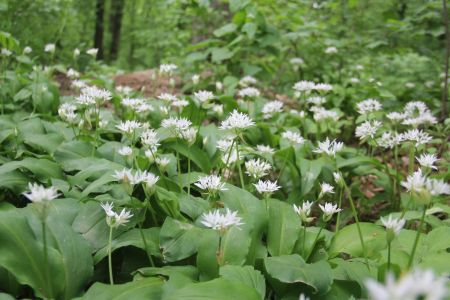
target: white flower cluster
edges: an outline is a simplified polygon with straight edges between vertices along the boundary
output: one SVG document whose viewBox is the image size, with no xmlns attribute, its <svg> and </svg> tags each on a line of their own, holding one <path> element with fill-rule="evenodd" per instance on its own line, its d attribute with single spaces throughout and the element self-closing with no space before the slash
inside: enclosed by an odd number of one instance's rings
<svg viewBox="0 0 450 300">
<path fill-rule="evenodd" d="M 261 194 L 262 194 L 267 197 L 268 196 L 279 189 L 280 189 L 280 186 L 278 186 L 276 181 L 274 182 L 273 182 L 269 180 L 264 181 L 260 180 L 255 184 L 253 184 L 258 192 Z"/>
<path fill-rule="evenodd" d="M 268 174 L 268 172 L 271 168 L 271 165 L 259 159 L 253 159 L 246 162 L 245 161 L 246 172 L 244 172 L 255 179 L 259 179 Z"/>
<path fill-rule="evenodd" d="M 313 152 L 320 153 L 324 153 L 331 156 L 335 157 L 337 152 L 341 151 L 344 145 L 344 143 L 336 141 L 337 140 L 330 141 L 328 137 L 327 137 L 325 141 L 321 142 L 318 143 L 318 148 L 314 149 Z"/>
<path fill-rule="evenodd" d="M 206 213 L 204 213 L 201 218 L 201 223 L 205 226 L 212 229 L 217 230 L 222 233 L 232 226 L 236 226 L 238 227 L 244 224 L 241 218 L 237 216 L 237 211 L 232 211 L 226 208 L 226 211 L 223 215 L 220 210 L 216 210 Z"/>
<path fill-rule="evenodd" d="M 324 83 L 320 83 L 316 84 L 316 83 L 309 81 L 305 81 L 303 80 L 296 83 L 295 84 L 293 88 L 295 91 L 295 96 L 298 97 L 303 93 L 307 94 L 311 92 L 311 91 L 315 91 L 322 92 L 320 91 L 327 92 L 333 89 L 331 85 L 329 84 Z"/>
<path fill-rule="evenodd" d="M 430 179 L 423 175 L 422 170 L 420 169 L 408 176 L 406 181 L 402 181 L 401 184 L 408 191 L 414 193 L 420 193 L 424 191 L 428 191 L 431 195 L 436 196 L 444 194 L 449 196 L 450 192 L 450 185 L 446 183 L 442 180 L 434 179 Z"/>
<path fill-rule="evenodd" d="M 57 198 L 59 196 L 55 187 L 46 188 L 43 186 L 36 183 L 30 183 L 28 184 L 29 192 L 27 193 L 22 194 L 31 201 L 37 203 L 43 202 L 47 202 Z"/>
<path fill-rule="evenodd" d="M 64 120 L 67 122 L 72 124 L 75 123 L 77 116 L 77 115 L 75 112 L 77 108 L 75 105 L 68 103 L 64 103 L 59 107 L 58 112 L 59 116 Z"/>
<path fill-rule="evenodd" d="M 300 216 L 302 222 L 307 223 L 311 222 L 315 218 L 311 217 L 310 217 L 312 205 L 313 205 L 313 202 L 307 201 L 304 202 L 300 205 L 302 206 L 298 206 L 294 204 L 293 203 L 293 208 L 296 213 Z"/>
<path fill-rule="evenodd" d="M 244 98 L 255 98 L 260 96 L 260 91 L 257 89 L 253 87 L 247 87 L 238 91 L 238 96 Z"/>
<path fill-rule="evenodd" d="M 372 121 L 366 121 L 360 125 L 356 127 L 355 134 L 355 136 L 360 138 L 360 140 L 363 140 L 369 138 L 369 137 L 373 139 L 375 136 L 378 130 L 382 125 L 380 121 L 374 120 Z"/>
<path fill-rule="evenodd" d="M 247 87 L 251 85 L 256 85 L 258 81 L 254 77 L 250 76 L 246 76 L 242 78 L 241 78 L 239 82 L 239 85 L 245 87 Z"/>
<path fill-rule="evenodd" d="M 281 101 L 275 100 L 277 101 L 271 101 L 267 103 L 263 106 L 262 111 L 265 120 L 270 118 L 277 113 L 283 112 L 282 111 L 283 107 L 283 103 Z"/>
<path fill-rule="evenodd" d="M 208 194 L 215 195 L 217 192 L 227 190 L 227 188 L 225 188 L 225 183 L 221 181 L 221 180 L 220 176 L 214 175 L 210 175 L 208 176 L 200 177 L 196 183 L 194 184 L 198 187 L 203 190 L 207 190 Z"/>
<path fill-rule="evenodd" d="M 314 106 L 310 108 L 310 111 L 313 112 L 313 117 L 315 121 L 323 121 L 327 120 L 332 121 L 337 121 L 339 118 L 338 113 L 332 110 L 328 110 L 322 107 L 318 106 Z"/>
<path fill-rule="evenodd" d="M 430 300 L 441 300 L 446 299 L 447 293 L 447 286 L 448 280 L 445 276 L 440 277 L 435 275 L 432 270 L 422 270 L 416 269 L 406 274 L 404 274 L 397 282 L 392 274 L 388 274 L 385 284 L 382 284 L 372 279 L 367 280 L 365 284 L 368 291 L 369 300 L 415 300 L 419 299 Z"/>
<path fill-rule="evenodd" d="M 113 209 L 113 203 L 107 203 L 109 202 L 102 204 L 101 205 L 106 214 L 106 219 L 108 226 L 115 228 L 116 228 L 127 223 L 132 216 L 131 212 L 124 209 L 119 213 L 114 212 Z"/>
<path fill-rule="evenodd" d="M 172 75 L 172 74 L 178 67 L 174 64 L 161 64 L 159 68 L 159 73 L 163 74 L 167 74 Z"/>
<path fill-rule="evenodd" d="M 127 169 L 123 168 L 125 169 L 119 171 L 115 171 L 113 178 L 119 181 L 123 181 L 125 183 L 129 184 L 134 185 L 142 183 L 145 183 L 147 187 L 151 188 L 152 187 L 156 184 L 159 179 L 159 177 L 150 172 L 137 170 L 138 171 L 134 171 L 131 169 Z"/>
<path fill-rule="evenodd" d="M 237 110 L 233 110 L 233 111 L 228 117 L 228 118 L 221 122 L 221 126 L 219 128 L 223 130 L 242 130 L 252 126 L 255 124 L 253 121 L 247 114 L 238 112 Z"/>
<path fill-rule="evenodd" d="M 305 141 L 305 140 L 299 133 L 288 130 L 282 133 L 282 137 L 284 138 L 294 145 L 300 145 L 304 143 Z"/>
<path fill-rule="evenodd" d="M 372 99 L 367 99 L 356 104 L 358 113 L 364 115 L 365 115 L 372 112 L 378 111 L 382 109 L 382 105 L 381 104 L 378 100 Z"/>
</svg>

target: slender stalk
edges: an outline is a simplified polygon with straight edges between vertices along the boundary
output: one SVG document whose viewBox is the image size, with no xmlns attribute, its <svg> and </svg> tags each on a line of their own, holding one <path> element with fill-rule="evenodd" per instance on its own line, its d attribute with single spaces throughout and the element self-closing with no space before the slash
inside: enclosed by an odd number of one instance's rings
<svg viewBox="0 0 450 300">
<path fill-rule="evenodd" d="M 110 285 L 114 285 L 112 269 L 112 236 L 113 228 L 114 227 L 110 226 L 109 236 L 108 245 L 108 265 L 109 275 Z"/>
<path fill-rule="evenodd" d="M 303 225 L 303 234 L 302 249 L 302 253 L 303 255 L 307 254 L 305 252 L 306 234 L 306 225 Z"/>
<path fill-rule="evenodd" d="M 147 240 L 146 239 L 143 230 L 142 225 L 143 224 L 139 223 L 139 233 L 140 231 L 141 238 L 143 242 L 145 251 L 147 255 L 149 262 L 152 267 L 155 267 L 155 265 L 148 248 Z"/>
<path fill-rule="evenodd" d="M 388 261 L 387 270 L 390 271 L 391 265 L 391 241 L 389 241 L 388 244 Z"/>
<path fill-rule="evenodd" d="M 415 154 L 415 146 L 411 144 L 411 146 L 409 154 L 409 160 L 408 169 L 408 173 L 411 174 L 414 172 Z"/>
<path fill-rule="evenodd" d="M 340 210 L 337 214 L 337 218 L 336 223 L 335 233 L 339 232 L 340 224 Z M 341 207 L 343 194 L 343 190 L 342 188 L 340 189 L 338 205 L 339 209 Z"/>
<path fill-rule="evenodd" d="M 218 249 L 216 254 L 217 260 L 219 266 L 222 266 L 223 262 L 222 261 L 222 248 L 221 250 L 222 244 L 222 235 L 219 235 L 219 240 Z"/>
<path fill-rule="evenodd" d="M 328 223 L 324 222 L 320 228 L 319 232 L 318 233 L 315 238 L 311 248 L 310 248 L 309 252 L 307 256 L 305 256 L 305 260 L 306 262 L 308 261 L 310 256 L 311 256 L 312 252 L 314 249 L 318 239 L 325 226 Z"/>
<path fill-rule="evenodd" d="M 188 195 L 190 195 L 190 191 L 191 185 L 190 181 L 191 165 L 191 160 L 188 156 Z"/>
<path fill-rule="evenodd" d="M 238 167 L 239 175 L 240 180 L 241 188 L 245 190 L 244 180 L 243 179 L 243 175 L 240 162 L 239 151 L 238 143 L 236 143 L 236 152 L 237 158 L 236 162 Z"/>
<path fill-rule="evenodd" d="M 417 229 L 417 231 L 415 239 L 411 253 L 409 259 L 408 265 L 408 269 L 411 267 L 413 262 L 416 251 L 417 246 L 420 238 L 421 231 L 426 213 L 426 207 L 424 207 L 423 210 L 419 225 Z"/>
<path fill-rule="evenodd" d="M 365 260 L 366 265 L 369 271 L 370 271 L 370 267 L 368 261 L 366 253 L 366 249 L 363 237 L 358 218 L 357 213 L 353 200 L 351 196 L 351 192 L 348 187 L 346 183 L 345 182 L 344 186 L 347 192 L 350 204 L 352 210 L 353 216 L 355 220 L 361 245 L 363 251 L 363 255 Z"/>
<path fill-rule="evenodd" d="M 52 288 L 52 284 L 50 280 L 50 274 L 48 258 L 48 247 L 47 243 L 46 224 L 46 216 L 45 207 L 44 210 L 44 216 L 42 220 L 42 228 L 43 246 L 44 256 L 45 274 L 45 278 L 48 288 L 48 294 L 50 298 L 53 294 Z"/>
</svg>

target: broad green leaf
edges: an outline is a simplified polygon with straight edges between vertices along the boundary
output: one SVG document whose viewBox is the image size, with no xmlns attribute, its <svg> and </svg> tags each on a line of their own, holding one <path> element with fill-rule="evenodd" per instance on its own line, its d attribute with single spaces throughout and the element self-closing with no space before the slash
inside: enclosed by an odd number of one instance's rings
<svg viewBox="0 0 450 300">
<path fill-rule="evenodd" d="M 116 237 L 112 241 L 111 246 L 111 250 L 114 251 L 119 248 L 129 246 L 133 246 L 141 249 L 146 251 L 140 230 L 136 228 L 134 228 Z M 160 228 L 155 227 L 153 228 L 142 229 L 142 232 L 145 238 L 147 245 L 149 253 L 155 256 L 160 256 L 159 245 L 159 238 Z M 94 262 L 97 263 L 101 260 L 108 255 L 108 244 L 106 246 L 97 251 L 94 256 Z"/>
<path fill-rule="evenodd" d="M 20 161 L 14 161 L 8 162 L 0 166 L 0 177 L 21 168 L 26 169 L 32 173 L 40 180 L 45 182 L 52 178 L 62 179 L 63 177 L 62 171 L 58 164 L 46 159 L 40 159 L 28 157 Z M 29 181 L 34 181 L 30 179 Z M 7 178 L 9 177 L 5 176 Z"/>
<path fill-rule="evenodd" d="M 301 187 L 302 195 L 306 195 L 314 186 L 317 181 L 317 179 L 321 172 L 322 168 L 324 164 L 323 160 L 319 159 L 315 160 L 308 160 L 300 158 L 298 164 L 300 168 L 301 176 Z"/>
<path fill-rule="evenodd" d="M 300 226 L 299 219 L 291 206 L 283 202 L 273 199 L 268 199 L 269 209 L 269 219 L 267 237 L 267 246 L 269 253 L 273 256 L 277 256 L 291 254 L 292 252 L 300 232 Z"/>
<path fill-rule="evenodd" d="M 265 280 L 264 276 L 259 271 L 255 270 L 252 266 L 236 266 L 228 265 L 220 268 L 220 276 L 226 279 L 231 282 L 240 283 L 251 287 L 258 291 L 260 295 L 262 300 L 264 299 L 266 291 L 266 287 Z"/>
<path fill-rule="evenodd" d="M 219 278 L 210 281 L 190 284 L 174 292 L 161 300 L 196 300 L 203 299 L 226 300 L 236 299 L 255 300 L 261 299 L 260 295 L 257 290 L 246 285 L 234 282 L 231 282 L 223 278 Z"/>
<path fill-rule="evenodd" d="M 221 37 L 234 32 L 236 31 L 237 27 L 236 25 L 232 23 L 229 23 L 215 30 L 213 33 L 216 37 Z"/>
<path fill-rule="evenodd" d="M 161 228 L 160 235 L 160 241 L 161 253 L 165 261 L 172 262 L 181 260 L 191 256 L 197 251 L 197 247 L 198 237 L 202 230 L 191 224 L 178 221 L 171 218 L 167 217 Z"/>
<path fill-rule="evenodd" d="M 163 280 L 156 278 L 148 278 L 144 279 L 122 284 L 111 285 L 97 282 L 91 287 L 81 299 L 86 300 L 155 300 L 159 300 L 161 299 Z"/>
<path fill-rule="evenodd" d="M 325 261 L 321 261 L 311 264 L 307 264 L 297 253 L 292 255 L 287 255 L 265 258 L 264 263 L 266 271 L 270 278 L 278 280 L 279 282 L 291 284 L 294 283 L 303 283 L 314 289 L 315 293 L 324 294 L 329 290 L 333 281 L 332 271 L 330 265 Z"/>
<path fill-rule="evenodd" d="M 212 48 L 211 52 L 212 54 L 212 61 L 217 63 L 219 62 L 223 62 L 221 61 L 229 59 L 235 54 L 227 48 Z"/>
<path fill-rule="evenodd" d="M 328 252 L 331 257 L 336 256 L 341 253 L 346 253 L 354 257 L 362 257 L 363 253 L 362 246 L 359 237 L 356 223 L 342 228 L 333 238 Z M 376 256 L 380 250 L 386 248 L 386 232 L 382 227 L 371 223 L 365 223 L 359 222 L 368 258 L 369 257 Z"/>
<path fill-rule="evenodd" d="M 222 264 L 243 265 L 246 260 L 247 255 L 249 251 L 251 240 L 250 232 L 251 228 L 247 223 L 238 228 L 236 227 L 231 227 L 223 237 L 221 244 L 222 257 L 221 258 Z"/>
</svg>

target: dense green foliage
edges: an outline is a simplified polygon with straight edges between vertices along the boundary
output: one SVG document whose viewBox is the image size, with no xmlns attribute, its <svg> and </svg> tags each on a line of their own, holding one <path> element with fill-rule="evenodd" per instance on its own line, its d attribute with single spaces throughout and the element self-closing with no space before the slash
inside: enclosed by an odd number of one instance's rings
<svg viewBox="0 0 450 300">
<path fill-rule="evenodd" d="M 177 300 L 296 299 L 450 299 L 450 263 L 450 171 L 450 119 L 446 113 L 445 35 L 442 1 L 340 0 L 321 1 L 215 0 L 180 1 L 60 0 L 0 1 L 0 298 Z M 121 32 L 116 56 L 113 45 L 117 15 L 121 15 Z M 100 23 L 103 27 L 100 52 L 94 48 Z M 102 3 L 102 19 L 98 19 L 98 3 Z M 139 73 L 126 72 L 153 69 Z"/>
</svg>

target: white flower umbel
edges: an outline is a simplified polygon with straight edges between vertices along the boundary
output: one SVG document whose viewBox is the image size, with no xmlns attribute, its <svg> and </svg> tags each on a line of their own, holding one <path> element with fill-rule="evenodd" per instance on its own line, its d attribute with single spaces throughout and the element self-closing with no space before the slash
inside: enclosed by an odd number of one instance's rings
<svg viewBox="0 0 450 300">
<path fill-rule="evenodd" d="M 386 113 L 386 117 L 390 120 L 395 123 L 399 123 L 400 122 L 406 117 L 404 113 L 395 112 L 391 112 L 387 114 Z"/>
<path fill-rule="evenodd" d="M 77 116 L 77 115 L 75 112 L 77 108 L 75 105 L 68 103 L 64 103 L 59 107 L 58 112 L 59 116 L 65 121 L 69 123 L 74 124 L 76 120 Z"/>
<path fill-rule="evenodd" d="M 315 106 L 321 106 L 326 103 L 326 99 L 323 97 L 318 96 L 314 96 L 306 99 L 306 102 Z"/>
<path fill-rule="evenodd" d="M 46 188 L 43 186 L 36 183 L 30 183 L 28 184 L 29 192 L 27 193 L 22 194 L 31 201 L 35 203 L 42 202 L 48 202 L 55 199 L 59 196 L 55 187 Z"/>
<path fill-rule="evenodd" d="M 304 143 L 305 141 L 305 140 L 299 133 L 288 130 L 282 133 L 282 137 L 289 141 L 291 144 L 296 145 L 300 145 Z"/>
<path fill-rule="evenodd" d="M 269 146 L 265 145 L 257 145 L 256 148 L 257 152 L 261 153 L 262 154 L 273 154 L 275 150 Z"/>
<path fill-rule="evenodd" d="M 278 186 L 276 181 L 274 182 L 273 182 L 269 180 L 264 181 L 260 180 L 255 184 L 253 184 L 258 192 L 266 197 L 267 197 L 271 194 L 281 188 Z"/>
<path fill-rule="evenodd" d="M 418 129 L 412 129 L 403 133 L 403 137 L 405 141 L 409 141 L 414 143 L 416 147 L 427 143 L 431 141 L 433 139 L 432 138 L 428 133 Z"/>
<path fill-rule="evenodd" d="M 337 152 L 338 152 L 343 149 L 344 144 L 341 142 L 335 141 L 337 140 L 330 141 L 328 137 L 327 137 L 325 141 L 321 142 L 318 143 L 318 148 L 314 149 L 313 152 L 318 153 L 324 153 L 331 156 L 335 157 Z"/>
<path fill-rule="evenodd" d="M 156 152 L 159 145 L 159 139 L 156 131 L 152 129 L 147 129 L 149 130 L 145 130 L 141 135 L 141 143 L 149 148 L 153 153 L 153 154 Z"/>
<path fill-rule="evenodd" d="M 238 227 L 244 224 L 241 218 L 237 216 L 237 211 L 232 211 L 226 208 L 226 212 L 222 214 L 220 210 L 216 210 L 206 213 L 201 216 L 201 223 L 205 226 L 212 229 L 219 231 L 221 236 L 232 226 Z"/>
<path fill-rule="evenodd" d="M 319 206 L 323 213 L 324 213 L 323 218 L 324 221 L 327 222 L 332 218 L 333 214 L 334 214 L 339 212 L 343 210 L 339 208 L 338 207 L 336 204 L 329 203 L 325 203 L 325 205 L 323 205 L 319 204 Z"/>
<path fill-rule="evenodd" d="M 214 196 L 220 191 L 224 191 L 228 189 L 226 188 L 225 187 L 225 183 L 221 181 L 221 180 L 220 176 L 214 175 L 208 175 L 210 176 L 206 176 L 199 178 L 195 185 L 201 189 L 207 191 L 208 195 Z"/>
<path fill-rule="evenodd" d="M 164 74 L 172 75 L 174 71 L 178 68 L 175 64 L 161 64 L 159 68 L 159 73 Z"/>
<path fill-rule="evenodd" d="M 390 232 L 396 236 L 399 235 L 400 231 L 404 226 L 406 222 L 406 220 L 404 219 L 393 218 L 392 215 L 388 215 L 390 216 L 386 218 L 381 217 L 380 220 L 383 226 Z"/>
<path fill-rule="evenodd" d="M 450 195 L 450 185 L 442 180 L 434 179 L 427 179 L 426 183 L 426 187 L 432 196 L 445 195 Z"/>
<path fill-rule="evenodd" d="M 334 54 L 338 53 L 338 49 L 336 47 L 332 46 L 328 47 L 323 51 L 327 54 Z"/>
<path fill-rule="evenodd" d="M 374 99 L 367 99 L 365 100 L 360 102 L 356 104 L 356 106 L 358 113 L 364 115 L 368 114 L 372 112 L 378 111 L 382 109 L 382 105 L 381 104 L 378 100 Z"/>
<path fill-rule="evenodd" d="M 257 89 L 253 87 L 247 87 L 238 91 L 238 96 L 244 98 L 255 98 L 260 96 L 260 91 Z"/>
<path fill-rule="evenodd" d="M 152 190 L 156 184 L 159 180 L 159 176 L 154 175 L 156 174 L 151 173 L 147 173 L 143 181 L 144 184 L 147 189 L 148 190 Z"/>
<path fill-rule="evenodd" d="M 248 128 L 254 125 L 255 124 L 252 120 L 247 114 L 238 112 L 237 110 L 233 110 L 233 111 L 225 120 L 221 122 L 221 126 L 219 128 L 223 130 L 231 130 L 240 131 Z"/>
<path fill-rule="evenodd" d="M 190 127 L 185 130 L 180 131 L 178 135 L 181 138 L 187 141 L 188 145 L 191 146 L 195 143 L 198 131 L 197 128 Z"/>
<path fill-rule="evenodd" d="M 271 168 L 271 165 L 259 159 L 253 159 L 246 162 L 245 163 L 246 171 L 245 173 L 251 177 L 255 179 L 259 179 L 264 176 L 268 174 L 268 172 Z"/>
<path fill-rule="evenodd" d="M 298 205 L 293 204 L 293 208 L 296 213 L 300 216 L 302 222 L 307 223 L 311 222 L 314 218 L 313 217 L 309 217 L 311 213 L 311 208 L 314 202 L 306 201 L 302 203 L 301 206 L 296 206 Z"/>
<path fill-rule="evenodd" d="M 313 89 L 320 92 L 327 92 L 332 90 L 333 89 L 332 85 L 324 83 L 317 83 L 319 84 L 315 84 Z"/>
<path fill-rule="evenodd" d="M 98 52 L 98 48 L 93 48 L 89 49 L 85 52 L 89 55 L 95 58 L 96 57 Z"/>
<path fill-rule="evenodd" d="M 155 160 L 156 164 L 161 168 L 164 170 L 169 164 L 170 163 L 170 159 L 166 157 L 157 157 Z"/>
<path fill-rule="evenodd" d="M 401 143 L 404 139 L 404 135 L 402 134 L 395 133 L 391 132 L 384 132 L 381 137 L 377 139 L 377 144 L 381 147 L 390 149 L 401 144 Z"/>
<path fill-rule="evenodd" d="M 448 279 L 444 276 L 436 276 L 432 270 L 426 270 L 424 271 L 417 269 L 403 275 L 397 282 L 394 277 L 390 272 L 386 277 L 386 282 L 382 284 L 373 279 L 368 279 L 365 283 L 366 287 L 367 287 L 369 300 L 415 300 L 419 299 L 428 300 L 446 300 Z"/>
<path fill-rule="evenodd" d="M 87 96 L 85 97 L 92 98 L 97 103 L 102 103 L 111 100 L 112 96 L 111 92 L 107 90 L 98 88 L 99 87 L 93 86 L 87 86 L 81 89 L 81 91 L 82 95 Z"/>
<path fill-rule="evenodd" d="M 143 128 L 144 124 L 134 120 L 128 120 L 124 122 L 123 121 L 119 123 L 116 127 L 117 128 L 122 132 L 127 134 L 131 134 L 135 132 L 138 129 Z"/>
<path fill-rule="evenodd" d="M 402 124 L 407 125 L 418 126 L 424 124 L 433 124 L 437 123 L 437 119 L 433 116 L 431 112 L 426 105 L 426 104 L 420 101 L 413 101 L 406 104 L 404 111 L 404 115 L 405 117 Z"/>
<path fill-rule="evenodd" d="M 179 100 L 177 96 L 169 93 L 161 93 L 158 97 L 158 99 L 162 100 L 166 102 L 172 102 L 177 101 Z"/>
<path fill-rule="evenodd" d="M 118 150 L 118 153 L 123 156 L 128 156 L 132 155 L 133 151 L 134 150 L 130 147 L 128 146 L 124 146 L 122 147 Z"/>
<path fill-rule="evenodd" d="M 419 193 L 423 191 L 426 187 L 425 188 L 426 182 L 426 177 L 422 175 L 422 170 L 420 169 L 408 176 L 406 181 L 402 181 L 401 184 L 403 187 L 407 189 L 407 191 L 415 193 Z"/>
<path fill-rule="evenodd" d="M 27 46 L 23 49 L 23 53 L 25 54 L 29 54 L 33 51 L 31 47 Z"/>
<path fill-rule="evenodd" d="M 327 183 L 324 182 L 320 184 L 321 190 L 319 195 L 319 199 L 321 199 L 324 195 L 329 194 L 333 194 L 334 192 L 334 187 L 331 185 Z"/>
<path fill-rule="evenodd" d="M 281 101 L 275 100 L 277 101 L 273 101 L 266 103 L 263 107 L 262 112 L 265 119 L 268 119 L 275 115 L 277 113 L 283 112 L 282 111 L 283 107 L 283 103 Z"/>
<path fill-rule="evenodd" d="M 124 209 L 119 213 L 114 212 L 113 209 L 113 204 L 111 203 L 105 203 L 101 204 L 101 206 L 104 210 L 106 214 L 106 218 L 108 226 L 115 228 L 116 228 L 127 223 L 132 216 L 131 212 Z"/>
<path fill-rule="evenodd" d="M 293 88 L 297 93 L 297 96 L 299 96 L 302 94 L 308 93 L 315 88 L 315 83 L 310 81 L 300 81 L 296 83 L 295 84 Z"/>
<path fill-rule="evenodd" d="M 369 138 L 374 138 L 378 130 L 381 126 L 381 122 L 375 120 L 373 121 L 367 121 L 358 126 L 355 131 L 355 136 L 360 138 L 360 140 L 363 140 Z"/>
<path fill-rule="evenodd" d="M 435 165 L 434 167 L 435 162 L 439 160 L 435 154 L 429 154 L 425 153 L 420 156 L 421 157 L 416 157 L 416 158 L 421 166 L 426 168 L 433 169 L 437 170 L 438 169 Z"/>
<path fill-rule="evenodd" d="M 239 85 L 245 87 L 247 87 L 251 85 L 255 85 L 259 82 L 254 77 L 250 76 L 246 76 L 242 78 L 241 78 L 239 82 Z"/>
<path fill-rule="evenodd" d="M 56 44 L 46 44 L 44 48 L 44 52 L 53 53 L 54 53 L 56 48 L 55 45 Z"/>
<path fill-rule="evenodd" d="M 181 118 L 171 117 L 166 119 L 165 119 L 161 122 L 161 126 L 164 128 L 168 128 L 175 131 L 176 134 L 178 134 L 182 131 L 187 130 L 192 124 L 193 123 L 186 118 Z"/>
<path fill-rule="evenodd" d="M 201 90 L 202 91 L 195 92 L 194 95 L 194 99 L 195 99 L 200 103 L 205 103 L 209 101 L 214 99 L 215 97 L 213 93 L 209 91 Z"/>
</svg>

